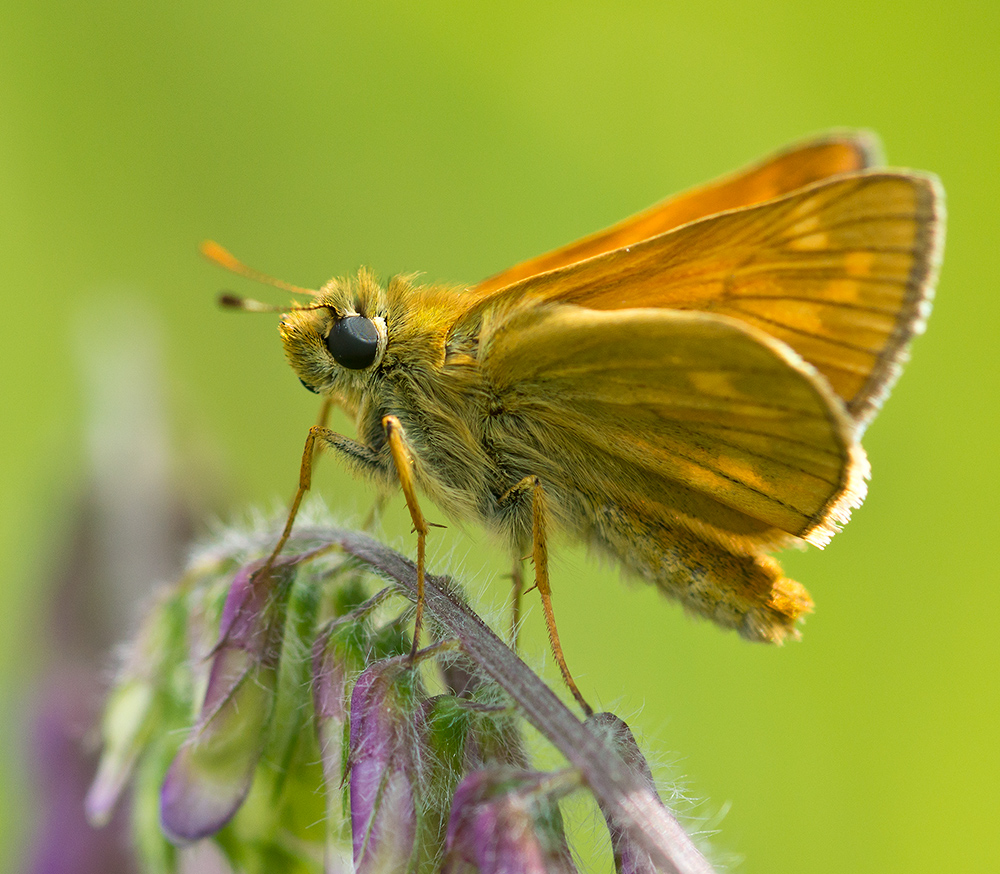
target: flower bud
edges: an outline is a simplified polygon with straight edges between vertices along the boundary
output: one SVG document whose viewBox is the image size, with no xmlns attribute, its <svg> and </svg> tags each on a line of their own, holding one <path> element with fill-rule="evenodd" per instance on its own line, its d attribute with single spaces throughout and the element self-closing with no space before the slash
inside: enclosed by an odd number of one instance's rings
<svg viewBox="0 0 1000 874">
<path fill-rule="evenodd" d="M 578 785 L 578 778 L 568 772 L 555 775 L 497 767 L 473 772 L 462 781 L 455 793 L 447 831 L 445 859 L 442 871 L 446 874 L 559 874 L 576 871 L 566 840 L 557 799 Z"/>
<path fill-rule="evenodd" d="M 330 793 L 343 781 L 345 766 L 343 752 L 345 748 L 343 735 L 349 708 L 348 680 L 351 675 L 359 672 L 364 666 L 364 650 L 359 643 L 364 640 L 364 629 L 358 627 L 361 623 L 354 617 L 345 617 L 330 625 L 327 631 L 317 639 L 313 652 L 313 680 L 312 687 L 317 733 L 321 751 L 324 777 L 327 788 Z"/>
<path fill-rule="evenodd" d="M 587 725 L 596 730 L 605 737 L 609 745 L 620 756 L 627 767 L 634 772 L 656 792 L 651 770 L 626 723 L 612 713 L 604 712 L 591 715 L 587 720 Z M 608 827 L 618 874 L 656 874 L 660 869 L 641 846 L 631 840 L 627 832 L 617 820 L 613 812 L 602 807 Z"/>
<path fill-rule="evenodd" d="M 355 870 L 360 874 L 371 872 L 403 872 L 413 869 L 416 863 L 420 791 L 417 768 L 419 736 L 415 689 L 417 676 L 406 655 L 377 662 L 362 673 L 355 684 L 351 698 L 349 760 L 351 817 Z"/>
<path fill-rule="evenodd" d="M 444 655 L 439 661 L 440 674 L 446 686 L 464 706 L 469 725 L 464 739 L 462 771 L 471 771 L 502 764 L 516 769 L 527 769 L 528 760 L 520 734 L 518 718 L 510 698 L 493 680 L 489 679 L 467 655 L 459 651 Z"/>
<path fill-rule="evenodd" d="M 184 660 L 184 607 L 176 593 L 161 597 L 153 610 L 147 615 L 107 701 L 102 719 L 101 732 L 103 748 L 98 770 L 85 799 L 85 811 L 92 825 L 99 827 L 107 823 L 124 786 L 131 776 L 136 762 L 156 732 L 172 675 L 171 666 Z"/>
<path fill-rule="evenodd" d="M 345 808 L 343 790 L 348 768 L 347 756 L 348 744 L 344 729 L 348 722 L 350 702 L 350 683 L 364 669 L 373 641 L 368 615 L 392 591 L 386 588 L 364 604 L 351 604 L 340 598 L 336 608 L 347 611 L 327 624 L 316 639 L 312 649 L 312 688 L 316 733 L 319 746 L 325 792 L 326 823 L 325 848 L 325 871 L 340 870 L 345 867 L 342 860 L 344 837 L 342 812 Z"/>
<path fill-rule="evenodd" d="M 166 833 L 176 841 L 192 841 L 218 831 L 232 817 L 248 793 L 256 767 L 265 744 L 274 703 L 288 589 L 291 578 L 288 567 L 295 559 L 284 559 L 265 577 L 255 574 L 264 564 L 258 561 L 239 570 L 230 587 L 223 612 L 218 641 L 212 655 L 207 688 L 198 721 L 169 768 L 161 790 L 161 823 Z"/>
</svg>

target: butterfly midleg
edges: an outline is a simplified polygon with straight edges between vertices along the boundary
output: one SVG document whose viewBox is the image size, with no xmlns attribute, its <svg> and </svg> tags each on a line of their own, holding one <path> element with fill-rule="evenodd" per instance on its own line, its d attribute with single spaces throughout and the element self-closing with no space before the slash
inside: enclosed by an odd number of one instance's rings
<svg viewBox="0 0 1000 874">
<path fill-rule="evenodd" d="M 426 538 L 429 528 L 418 502 L 414 480 L 412 459 L 405 442 L 405 434 L 398 418 L 390 415 L 383 418 L 382 423 L 391 454 L 418 539 L 417 554 L 417 597 L 411 653 L 411 659 L 417 651 L 424 609 L 425 561 Z"/>
<path fill-rule="evenodd" d="M 504 504 L 517 499 L 529 490 L 532 495 L 532 555 L 535 572 L 535 584 L 540 594 L 552 651 L 566 685 L 587 716 L 593 715 L 593 710 L 583 697 L 571 675 L 562 650 L 556 626 L 548 574 L 546 529 L 548 513 L 545 492 L 538 476 L 527 476 L 502 495 L 499 502 Z M 520 595 L 518 591 L 516 601 L 518 611 Z M 515 562 L 520 557 L 515 555 Z"/>
</svg>

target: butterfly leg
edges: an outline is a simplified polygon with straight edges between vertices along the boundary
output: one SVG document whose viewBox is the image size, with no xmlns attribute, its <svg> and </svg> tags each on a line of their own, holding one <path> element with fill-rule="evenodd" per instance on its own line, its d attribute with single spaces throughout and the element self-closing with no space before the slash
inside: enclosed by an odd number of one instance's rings
<svg viewBox="0 0 1000 874">
<path fill-rule="evenodd" d="M 551 649 L 566 685 L 587 716 L 592 715 L 594 711 L 582 696 L 570 672 L 563 653 L 556 626 L 548 573 L 546 528 L 547 520 L 547 503 L 544 489 L 538 476 L 527 476 L 508 490 L 500 499 L 501 504 L 514 500 L 530 491 L 532 496 L 532 555 L 535 573 L 535 585 L 540 593 Z M 517 598 L 519 610 L 519 592 Z"/>
<path fill-rule="evenodd" d="M 316 423 L 318 427 L 327 428 L 329 419 L 333 409 L 337 402 L 332 397 L 324 397 Z"/>
<path fill-rule="evenodd" d="M 369 532 L 373 530 L 381 518 L 389 497 L 389 492 L 380 490 L 376 495 L 371 508 L 362 523 L 362 529 Z M 329 397 L 325 397 L 316 423 L 319 428 L 327 429 L 328 422 L 333 409 L 337 405 L 337 401 Z M 313 464 L 315 464 L 323 447 L 322 442 L 314 446 Z M 357 450 L 347 453 L 356 458 L 359 454 Z M 336 448 L 343 448 L 339 441 L 331 444 Z M 341 441 L 349 442 L 344 438 L 340 438 Z"/>
<path fill-rule="evenodd" d="M 409 451 L 406 446 L 404 432 L 398 418 L 390 415 L 383 418 L 382 423 L 391 454 L 418 539 L 417 544 L 417 596 L 411 654 L 411 659 L 417 650 L 424 610 L 425 559 L 426 538 L 429 528 L 418 503 L 413 472 L 413 462 Z"/>
<path fill-rule="evenodd" d="M 381 518 L 389 497 L 389 491 L 379 490 L 374 498 L 371 508 L 361 524 L 362 530 L 371 532 Z M 327 397 L 323 400 L 317 420 L 315 425 L 331 435 L 335 433 L 328 428 L 328 422 L 333 410 L 337 403 L 333 398 Z M 344 450 L 343 444 L 353 442 L 336 434 L 336 441 L 328 435 L 326 439 L 330 446 Z M 312 464 L 316 465 L 324 445 L 324 441 L 314 444 Z M 359 455 L 366 455 L 363 447 L 358 446 L 351 450 L 346 453 L 357 462 Z"/>
<path fill-rule="evenodd" d="M 310 430 L 305 443 L 300 465 L 299 483 L 294 497 L 280 538 L 263 566 L 254 576 L 262 579 L 269 575 L 278 557 L 289 539 L 300 506 L 306 492 L 310 489 L 313 466 L 321 450 L 331 448 L 335 449 L 347 456 L 349 461 L 373 475 L 384 479 L 386 474 L 384 461 L 372 450 L 321 425 L 314 425 Z M 321 416 L 321 421 L 325 420 L 330 408 L 325 404 Z"/>
<path fill-rule="evenodd" d="M 393 467 L 398 476 L 418 539 L 418 589 L 411 655 L 417 651 L 424 609 L 425 545 L 429 526 L 420 509 L 417 499 L 411 458 L 405 443 L 405 436 L 399 420 L 393 416 L 386 416 L 382 422 L 391 456 L 391 462 L 369 448 L 320 425 L 311 427 L 302 456 L 299 484 L 281 537 L 263 570 L 269 571 L 288 539 L 301 502 L 311 483 L 312 468 L 319 451 L 323 449 L 335 449 L 347 457 L 348 462 L 381 480 L 387 480 Z M 382 501 L 377 500 L 376 508 L 381 509 Z M 323 419 L 328 408 L 324 407 Z"/>
<path fill-rule="evenodd" d="M 328 425 L 329 419 L 334 407 L 336 406 L 336 401 L 332 398 L 328 397 L 324 397 L 317 418 L 315 427 L 324 431 L 329 430 Z M 311 476 L 311 467 L 317 463 L 323 446 L 322 442 L 316 444 L 316 438 L 312 436 L 313 444 L 310 466 L 310 478 Z M 295 496 L 301 500 L 301 496 L 297 495 Z M 300 486 L 301 484 L 301 471 L 300 473 Z"/>
<path fill-rule="evenodd" d="M 523 560 L 518 554 L 514 559 L 512 568 L 511 609 L 511 621 L 510 644 L 512 649 L 516 652 L 518 648 L 518 636 L 521 618 L 521 598 L 524 591 Z"/>
</svg>

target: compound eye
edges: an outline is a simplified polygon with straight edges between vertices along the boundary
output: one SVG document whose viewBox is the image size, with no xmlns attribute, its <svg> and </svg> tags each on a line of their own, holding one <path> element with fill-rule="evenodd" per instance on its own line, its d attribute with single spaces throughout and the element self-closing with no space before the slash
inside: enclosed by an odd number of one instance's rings
<svg viewBox="0 0 1000 874">
<path fill-rule="evenodd" d="M 372 320 L 360 315 L 344 317 L 335 323 L 325 340 L 326 347 L 337 363 L 346 368 L 359 371 L 369 366 L 375 361 L 378 351 L 378 332 Z"/>
</svg>

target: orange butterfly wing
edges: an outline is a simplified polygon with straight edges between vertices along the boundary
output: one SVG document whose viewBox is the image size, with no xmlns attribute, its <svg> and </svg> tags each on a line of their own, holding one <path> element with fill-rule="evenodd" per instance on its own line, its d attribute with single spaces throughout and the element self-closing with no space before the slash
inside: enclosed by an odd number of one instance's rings
<svg viewBox="0 0 1000 874">
<path fill-rule="evenodd" d="M 533 298 L 603 310 L 643 307 L 691 310 L 723 314 L 753 325 L 787 344 L 823 374 L 861 431 L 873 416 L 898 373 L 909 340 L 924 327 L 941 247 L 942 194 L 935 177 L 910 172 L 864 171 L 822 181 L 773 200 L 719 214 L 681 226 L 663 234 L 516 282 L 474 305 L 473 313 L 484 305 Z"/>
<path fill-rule="evenodd" d="M 875 135 L 855 132 L 831 135 L 794 145 L 760 162 L 714 181 L 671 197 L 610 227 L 558 249 L 520 263 L 481 282 L 472 290 L 472 294 L 482 296 L 523 279 L 653 237 L 686 223 L 728 210 L 751 205 L 775 198 L 827 177 L 870 167 L 880 163 L 881 151 Z"/>
<path fill-rule="evenodd" d="M 852 436 L 853 425 L 823 380 L 787 346 L 736 320 L 702 313 L 641 309 L 602 312 L 570 306 L 533 307 L 529 304 L 483 325 L 481 364 L 499 411 L 490 428 L 490 442 L 506 459 L 531 459 L 530 468 L 551 490 L 554 505 L 571 500 L 563 492 L 601 496 L 597 504 L 670 526 L 680 523 L 747 550 L 780 540 L 780 531 L 822 546 L 863 498 L 868 467 L 863 451 Z"/>
</svg>

